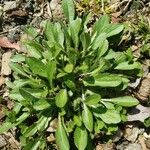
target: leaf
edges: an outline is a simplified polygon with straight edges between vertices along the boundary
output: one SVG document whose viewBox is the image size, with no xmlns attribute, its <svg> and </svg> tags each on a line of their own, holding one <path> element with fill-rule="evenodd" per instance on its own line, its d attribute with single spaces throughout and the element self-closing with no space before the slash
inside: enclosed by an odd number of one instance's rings
<svg viewBox="0 0 150 150">
<path fill-rule="evenodd" d="M 41 51 L 42 52 L 43 51 L 43 47 L 37 42 L 36 41 L 28 42 L 29 41 L 25 42 L 24 43 L 26 47 L 27 52 L 28 52 L 31 57 L 34 57 L 38 59 L 42 57 Z"/>
<path fill-rule="evenodd" d="M 107 28 L 106 28 L 104 32 L 107 33 L 107 37 L 109 37 L 119 34 L 124 28 L 124 26 L 119 24 L 109 24 Z"/>
<path fill-rule="evenodd" d="M 28 103 L 32 104 L 33 102 L 37 101 L 37 98 L 36 98 L 32 95 L 26 90 L 22 88 L 21 89 L 20 87 L 19 92 L 24 99 L 28 101 Z"/>
<path fill-rule="evenodd" d="M 86 148 L 88 140 L 88 135 L 86 129 L 83 127 L 76 127 L 76 128 L 74 132 L 74 142 L 76 146 L 78 149 L 79 150 L 84 150 Z"/>
<path fill-rule="evenodd" d="M 62 0 L 62 6 L 65 17 L 68 19 L 68 20 L 70 24 L 71 20 L 72 22 L 75 16 L 75 11 L 74 4 L 73 0 Z"/>
<path fill-rule="evenodd" d="M 84 104 L 83 113 L 82 111 L 82 116 L 83 122 L 86 128 L 91 132 L 93 131 L 93 116 L 91 112 L 88 107 Z"/>
<path fill-rule="evenodd" d="M 63 90 L 60 90 L 57 94 L 55 98 L 56 102 L 56 106 L 61 108 L 64 107 L 67 102 L 68 98 L 66 89 L 61 89 Z"/>
<path fill-rule="evenodd" d="M 105 40 L 101 42 L 103 43 L 99 45 L 97 56 L 100 58 L 101 57 L 107 52 L 108 48 L 108 42 L 109 41 Z"/>
<path fill-rule="evenodd" d="M 16 125 L 12 123 L 7 121 L 8 122 L 3 123 L 0 127 L 0 134 L 1 134 L 8 131 L 10 129 L 16 126 Z"/>
<path fill-rule="evenodd" d="M 71 73 L 73 71 L 73 67 L 75 67 L 71 64 L 67 64 L 64 69 L 65 72 L 67 73 Z"/>
<path fill-rule="evenodd" d="M 102 32 L 109 24 L 110 19 L 108 15 L 106 14 L 107 15 L 103 15 L 94 25 L 93 29 L 94 33 L 97 32 L 97 34 L 102 33 Z"/>
<path fill-rule="evenodd" d="M 102 119 L 105 123 L 110 124 L 116 124 L 120 122 L 121 122 L 121 118 L 120 115 L 116 110 L 112 109 L 108 109 L 106 112 L 102 112 L 100 113 L 94 112 L 93 114 L 97 117 Z"/>
<path fill-rule="evenodd" d="M 58 146 L 60 150 L 70 150 L 70 147 L 67 135 L 63 125 L 60 116 L 58 120 L 58 125 L 55 135 L 56 139 L 56 143 Z"/>
<path fill-rule="evenodd" d="M 117 70 L 130 70 L 137 69 L 141 69 L 141 67 L 140 63 L 136 62 L 135 62 L 131 64 L 128 63 L 130 62 L 123 62 L 121 63 L 114 68 Z"/>
<path fill-rule="evenodd" d="M 78 18 L 77 19 L 71 22 L 69 28 L 69 29 L 73 42 L 75 46 L 75 48 L 77 48 L 79 43 L 79 33 L 81 26 L 81 20 L 82 19 Z"/>
<path fill-rule="evenodd" d="M 30 68 L 33 73 L 43 77 L 47 77 L 47 72 L 45 64 L 40 60 L 33 57 L 28 57 L 27 59 L 26 57 L 26 62 Z"/>
<path fill-rule="evenodd" d="M 89 96 L 85 99 L 84 103 L 89 106 L 96 106 L 101 100 L 101 96 L 97 94 L 94 94 Z"/>
<path fill-rule="evenodd" d="M 23 136 L 27 138 L 28 137 L 30 137 L 34 135 L 37 131 L 37 125 L 35 124 L 32 125 L 27 128 L 27 130 L 25 130 L 24 134 L 23 132 Z"/>
<path fill-rule="evenodd" d="M 29 77 L 22 68 L 19 64 L 15 63 L 10 62 L 12 63 L 9 64 L 11 69 L 16 73 L 17 73 L 26 77 Z"/>
<path fill-rule="evenodd" d="M 112 74 L 100 74 L 98 75 L 89 77 L 84 80 L 83 81 L 84 85 L 87 86 L 93 86 L 108 87 L 114 87 L 119 86 L 122 82 L 121 76 L 120 78 L 119 76 Z"/>
<path fill-rule="evenodd" d="M 56 72 L 56 62 L 54 61 L 49 61 L 46 66 L 47 70 L 47 76 L 50 83 L 51 85 L 52 83 L 52 81 Z"/>
<path fill-rule="evenodd" d="M 139 104 L 139 101 L 135 98 L 131 96 L 122 96 L 124 97 L 120 97 L 108 99 L 104 99 L 104 101 L 110 102 L 126 107 L 130 107 L 135 106 Z"/>
<path fill-rule="evenodd" d="M 11 58 L 11 62 L 20 63 L 20 62 L 24 62 L 25 60 L 25 56 L 21 54 L 17 54 L 15 55 Z"/>
<path fill-rule="evenodd" d="M 33 103 L 33 108 L 38 111 L 41 110 L 43 110 L 49 108 L 51 106 L 50 102 L 49 102 L 45 99 L 41 99 L 36 101 Z"/>
<path fill-rule="evenodd" d="M 84 51 L 89 47 L 91 40 L 90 34 L 88 33 L 82 32 L 81 36 L 80 34 L 80 39 L 82 43 L 83 51 Z"/>
<path fill-rule="evenodd" d="M 101 46 L 103 45 L 105 40 L 106 40 L 106 33 L 102 33 L 96 37 L 95 38 L 92 43 L 92 48 L 95 50 L 99 48 L 99 47 L 103 47 Z"/>
</svg>

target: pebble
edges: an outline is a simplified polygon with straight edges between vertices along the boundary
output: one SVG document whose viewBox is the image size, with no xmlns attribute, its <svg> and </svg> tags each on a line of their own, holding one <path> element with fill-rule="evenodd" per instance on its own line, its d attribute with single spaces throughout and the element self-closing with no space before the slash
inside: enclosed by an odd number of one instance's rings
<svg viewBox="0 0 150 150">
<path fill-rule="evenodd" d="M 113 137 L 113 142 L 118 142 L 121 138 L 123 136 L 123 132 L 119 129 L 115 135 Z"/>
<path fill-rule="evenodd" d="M 131 143 L 133 144 L 129 144 L 125 149 L 126 150 L 142 150 L 142 149 L 141 145 L 136 143 Z"/>
<path fill-rule="evenodd" d="M 4 139 L 2 135 L 0 135 L 0 149 L 6 146 L 7 144 L 6 140 Z"/>
<path fill-rule="evenodd" d="M 135 142 L 140 132 L 138 128 L 136 127 L 132 128 L 134 129 L 128 128 L 127 128 L 125 132 L 125 136 L 124 136 L 128 141 Z"/>
<path fill-rule="evenodd" d="M 145 143 L 147 148 L 150 149 L 150 138 L 146 140 Z"/>
<path fill-rule="evenodd" d="M 17 7 L 16 1 L 5 1 L 4 4 L 4 11 L 6 11 L 14 9 Z"/>
</svg>

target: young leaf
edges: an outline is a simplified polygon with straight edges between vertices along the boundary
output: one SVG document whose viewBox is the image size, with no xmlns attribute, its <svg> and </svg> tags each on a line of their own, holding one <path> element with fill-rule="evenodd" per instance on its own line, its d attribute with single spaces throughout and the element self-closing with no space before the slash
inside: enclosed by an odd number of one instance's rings
<svg viewBox="0 0 150 150">
<path fill-rule="evenodd" d="M 42 99 L 35 101 L 33 104 L 33 108 L 38 111 L 41 110 L 43 110 L 49 108 L 51 105 L 49 101 L 48 103 L 48 101 L 44 99 Z"/>
<path fill-rule="evenodd" d="M 122 96 L 124 97 L 120 97 L 108 99 L 104 99 L 104 101 L 110 102 L 126 107 L 130 107 L 135 106 L 139 104 L 139 101 L 135 98 L 131 96 Z"/>
<path fill-rule="evenodd" d="M 56 72 L 56 62 L 54 61 L 49 61 L 46 66 L 47 70 L 47 76 L 50 83 L 51 84 L 52 84 L 52 80 L 53 80 L 55 72 Z"/>
<path fill-rule="evenodd" d="M 70 150 L 70 147 L 67 135 L 64 127 L 61 120 L 60 115 L 58 121 L 58 126 L 55 134 L 56 138 L 56 142 L 60 150 Z"/>
<path fill-rule="evenodd" d="M 118 34 L 123 30 L 124 26 L 119 24 L 109 24 L 107 28 L 106 28 L 104 32 L 107 33 L 107 37 L 110 37 Z"/>
<path fill-rule="evenodd" d="M 45 77 L 47 77 L 47 72 L 45 64 L 40 60 L 33 57 L 28 57 L 27 59 L 26 57 L 26 62 L 30 68 L 33 73 L 40 76 Z"/>
<path fill-rule="evenodd" d="M 122 81 L 121 77 L 117 76 L 118 75 L 108 74 L 98 74 L 100 75 L 93 76 L 86 78 L 83 82 L 85 86 L 93 86 L 108 87 L 114 87 L 119 86 L 122 82 Z"/>
<path fill-rule="evenodd" d="M 109 24 L 110 19 L 108 15 L 106 14 L 107 15 L 103 15 L 95 24 L 93 29 L 94 33 L 97 32 L 97 34 L 104 32 L 103 31 Z"/>
<path fill-rule="evenodd" d="M 86 146 L 87 146 L 88 136 L 87 132 L 85 127 L 76 127 L 75 131 L 74 132 L 74 142 L 76 146 L 78 149 L 79 150 L 85 150 Z"/>
<path fill-rule="evenodd" d="M 10 122 L 6 121 L 8 122 L 3 123 L 0 127 L 0 134 L 1 134 L 8 131 L 10 129 L 16 126 L 17 125 Z"/>
<path fill-rule="evenodd" d="M 56 102 L 56 106 L 61 108 L 64 107 L 67 102 L 68 98 L 66 89 L 61 89 L 63 90 L 60 90 L 57 94 L 55 98 Z"/>
<path fill-rule="evenodd" d="M 140 63 L 136 62 L 135 62 L 131 64 L 128 62 L 123 62 L 119 64 L 114 68 L 117 70 L 130 70 L 137 69 L 141 69 L 141 67 Z"/>
<path fill-rule="evenodd" d="M 101 98 L 101 96 L 97 94 L 94 94 L 89 96 L 85 99 L 84 103 L 89 106 L 95 106 L 99 103 L 97 102 L 100 102 Z"/>
<path fill-rule="evenodd" d="M 25 132 L 23 134 L 24 137 L 30 137 L 36 133 L 37 131 L 37 126 L 38 125 L 35 124 L 31 125 L 31 126 L 26 129 L 28 130 L 25 130 Z"/>
<path fill-rule="evenodd" d="M 27 51 L 31 57 L 34 57 L 38 59 L 42 57 L 41 51 L 42 53 L 43 49 L 43 48 L 38 42 L 34 41 L 32 42 L 25 42 L 26 47 Z"/>
<path fill-rule="evenodd" d="M 93 116 L 91 112 L 88 107 L 84 104 L 83 113 L 82 111 L 82 116 L 83 122 L 86 128 L 91 132 L 93 131 Z"/>
<path fill-rule="evenodd" d="M 77 48 L 79 43 L 79 34 L 78 36 L 81 26 L 81 20 L 82 19 L 78 18 L 77 19 L 71 22 L 69 30 L 74 44 L 75 46 L 75 48 Z"/>
<path fill-rule="evenodd" d="M 115 110 L 113 109 L 108 110 L 110 109 L 106 110 L 108 111 L 101 113 L 96 113 L 98 112 L 95 113 L 94 111 L 94 115 L 98 118 L 101 118 L 105 123 L 110 124 L 116 124 L 120 122 L 121 120 L 120 114 Z"/>
<path fill-rule="evenodd" d="M 67 18 L 69 22 L 73 21 L 73 20 L 75 16 L 75 11 L 74 4 L 73 0 L 62 0 L 62 6 L 65 17 Z"/>
<path fill-rule="evenodd" d="M 12 63 L 12 61 L 9 65 L 12 70 L 16 73 L 17 73 L 26 77 L 29 77 L 22 68 L 19 64 L 15 63 Z"/>
</svg>

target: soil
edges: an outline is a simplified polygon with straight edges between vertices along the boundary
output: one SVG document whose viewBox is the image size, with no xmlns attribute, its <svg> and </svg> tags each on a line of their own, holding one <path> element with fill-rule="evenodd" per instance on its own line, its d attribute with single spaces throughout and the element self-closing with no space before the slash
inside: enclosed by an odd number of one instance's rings
<svg viewBox="0 0 150 150">
<path fill-rule="evenodd" d="M 120 47 L 127 47 L 131 46 L 134 54 L 135 58 L 140 60 L 143 65 L 144 74 L 143 77 L 130 84 L 130 91 L 132 95 L 136 96 L 139 100 L 141 104 L 137 108 L 130 110 L 129 114 L 130 122 L 128 122 L 122 127 L 118 131 L 114 136 L 110 138 L 108 142 L 102 142 L 100 137 L 96 145 L 96 150 L 150 150 L 150 129 L 145 127 L 143 123 L 144 119 L 150 116 L 150 107 L 149 103 L 150 91 L 150 75 L 149 71 L 150 61 L 150 55 L 146 55 L 140 51 L 143 45 L 144 40 L 144 34 L 142 34 L 138 31 L 139 23 L 143 18 L 147 21 L 147 25 L 149 29 L 149 37 L 150 35 L 150 4 L 149 0 L 107 0 L 107 2 L 100 0 L 92 0 L 87 4 L 80 0 L 75 0 L 76 8 L 78 15 L 82 16 L 83 13 L 90 10 L 93 14 L 93 18 L 91 24 L 100 16 L 105 13 L 111 14 L 111 21 L 115 23 L 125 23 L 129 24 L 131 28 L 130 31 L 124 33 L 124 36 L 120 44 Z M 48 19 L 54 21 L 60 20 L 64 20 L 61 8 L 61 0 L 0 0 L 0 48 L 1 46 L 0 55 L 0 67 L 1 71 L 0 82 L 0 125 L 5 119 L 5 114 L 3 111 L 3 107 L 7 107 L 10 111 L 13 107 L 13 102 L 8 98 L 9 94 L 8 90 L 5 83 L 9 79 L 11 79 L 11 71 L 8 65 L 12 54 L 17 53 L 24 52 L 23 48 L 20 42 L 23 37 L 24 39 L 24 28 L 29 25 L 34 26 L 39 28 L 41 21 Z M 16 129 L 14 128 L 8 132 L 0 135 L 0 149 L 5 150 L 20 150 L 21 148 L 20 144 L 16 137 Z M 49 141 L 54 141 L 55 139 L 52 134 L 51 137 L 48 137 Z M 142 117 L 142 120 L 137 119 Z M 149 40 L 147 43 L 150 42 L 150 37 Z"/>
</svg>

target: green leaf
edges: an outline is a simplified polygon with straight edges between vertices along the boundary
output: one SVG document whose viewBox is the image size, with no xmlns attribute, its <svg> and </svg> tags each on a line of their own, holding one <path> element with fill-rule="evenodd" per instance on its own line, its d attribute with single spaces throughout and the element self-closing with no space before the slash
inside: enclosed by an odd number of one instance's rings
<svg viewBox="0 0 150 150">
<path fill-rule="evenodd" d="M 82 32 L 81 36 L 80 34 L 80 39 L 82 43 L 83 51 L 84 51 L 89 47 L 91 40 L 90 34 L 88 33 Z"/>
<path fill-rule="evenodd" d="M 36 98 L 32 95 L 26 90 L 22 88 L 20 88 L 19 91 L 21 95 L 24 99 L 28 101 L 28 103 L 32 104 L 33 102 L 37 101 L 37 98 Z"/>
<path fill-rule="evenodd" d="M 121 122 L 121 118 L 120 115 L 116 110 L 112 109 L 108 109 L 107 111 L 99 113 L 95 112 L 93 114 L 97 117 L 102 119 L 105 123 L 110 124 L 116 124 L 120 122 Z"/>
<path fill-rule="evenodd" d="M 104 101 L 110 102 L 126 107 L 130 107 L 135 106 L 139 104 L 139 101 L 135 98 L 131 96 L 122 96 L 124 97 L 120 97 L 108 99 L 104 99 Z"/>
<path fill-rule="evenodd" d="M 88 107 L 84 104 L 83 106 L 84 106 L 83 110 L 82 115 L 83 122 L 86 128 L 91 132 L 93 131 L 93 116 L 91 112 Z"/>
<path fill-rule="evenodd" d="M 106 14 L 107 15 L 103 15 L 95 24 L 93 29 L 94 33 L 97 32 L 97 34 L 104 32 L 103 31 L 109 24 L 110 19 L 108 15 Z"/>
<path fill-rule="evenodd" d="M 71 73 L 73 71 L 73 67 L 75 67 L 71 64 L 67 64 L 64 69 L 65 72 L 67 73 Z"/>
<path fill-rule="evenodd" d="M 107 30 L 106 28 L 104 32 L 107 33 L 107 37 L 109 37 L 119 34 L 124 28 L 124 26 L 119 24 L 109 24 L 107 28 Z"/>
<path fill-rule="evenodd" d="M 56 102 L 56 106 L 61 108 L 64 107 L 67 102 L 68 98 L 67 94 L 67 90 L 65 89 L 61 89 L 63 90 L 60 90 L 57 94 L 55 98 Z"/>
<path fill-rule="evenodd" d="M 60 150 L 70 150 L 70 147 L 67 135 L 65 129 L 63 125 L 60 117 L 59 116 L 58 122 L 58 126 L 55 134 L 56 138 L 56 143 Z"/>
<path fill-rule="evenodd" d="M 93 86 L 108 87 L 114 87 L 119 86 L 122 82 L 121 76 L 120 78 L 119 76 L 112 74 L 98 74 L 100 75 L 93 76 L 86 78 L 83 82 L 85 86 Z"/>
<path fill-rule="evenodd" d="M 11 58 L 11 62 L 20 63 L 20 62 L 24 62 L 25 60 L 25 56 L 21 54 L 17 54 L 15 55 Z"/>
<path fill-rule="evenodd" d="M 43 110 L 49 108 L 51 105 L 49 101 L 45 99 L 41 99 L 36 101 L 33 103 L 33 108 L 38 111 L 41 110 Z"/>
<path fill-rule="evenodd" d="M 1 125 L 0 128 L 0 134 L 1 134 L 8 131 L 10 129 L 16 126 L 16 125 L 10 122 L 7 121 Z"/>
<path fill-rule="evenodd" d="M 100 35 L 96 36 L 92 43 L 92 48 L 95 50 L 99 48 L 99 47 L 103 47 L 101 46 L 103 45 L 105 40 L 106 40 L 106 33 L 101 33 Z"/>
<path fill-rule="evenodd" d="M 75 48 L 77 48 L 79 43 L 79 33 L 81 26 L 81 19 L 79 18 L 75 19 L 77 20 L 72 21 L 69 27 L 69 29 L 73 42 L 75 46 Z"/>
<path fill-rule="evenodd" d="M 30 68 L 33 73 L 40 76 L 45 77 L 47 77 L 47 72 L 45 64 L 40 60 L 33 57 L 28 57 L 27 59 L 26 57 L 26 62 Z"/>
<path fill-rule="evenodd" d="M 43 51 L 43 47 L 37 42 L 35 41 L 31 41 L 33 42 L 25 42 L 26 49 L 30 56 L 33 57 L 37 58 L 38 59 L 42 57 L 41 51 L 42 52 Z"/>
<path fill-rule="evenodd" d="M 25 120 L 30 114 L 29 112 L 25 112 L 18 118 L 17 118 L 16 122 L 17 120 L 17 124 L 19 124 Z"/>
<path fill-rule="evenodd" d="M 27 138 L 28 137 L 30 137 L 34 135 L 37 131 L 37 126 L 38 125 L 35 124 L 31 125 L 31 126 L 27 128 L 28 129 L 24 131 L 26 132 L 23 133 L 23 136 Z"/>
<path fill-rule="evenodd" d="M 73 20 L 75 16 L 75 11 L 74 4 L 73 0 L 62 0 L 62 6 L 65 17 L 67 18 L 69 22 L 73 21 Z"/>
<path fill-rule="evenodd" d="M 22 68 L 21 65 L 20 65 L 16 63 L 12 63 L 12 61 L 9 65 L 12 70 L 16 73 L 17 73 L 26 77 L 29 77 Z"/>
<path fill-rule="evenodd" d="M 74 142 L 76 146 L 78 149 L 79 150 L 85 150 L 85 149 L 87 145 L 88 139 L 88 135 L 85 127 L 76 127 L 75 131 L 74 132 Z"/>
<path fill-rule="evenodd" d="M 101 96 L 97 94 L 94 94 L 89 96 L 85 99 L 84 103 L 89 106 L 96 106 L 101 100 Z"/>
<path fill-rule="evenodd" d="M 50 83 L 51 85 L 52 83 L 52 81 L 56 72 L 56 62 L 54 61 L 49 61 L 46 66 L 47 70 L 47 76 Z"/>
<path fill-rule="evenodd" d="M 137 69 L 141 69 L 141 67 L 140 63 L 136 62 L 130 64 L 129 62 L 123 62 L 121 63 L 114 68 L 117 70 L 130 70 Z"/>
</svg>

